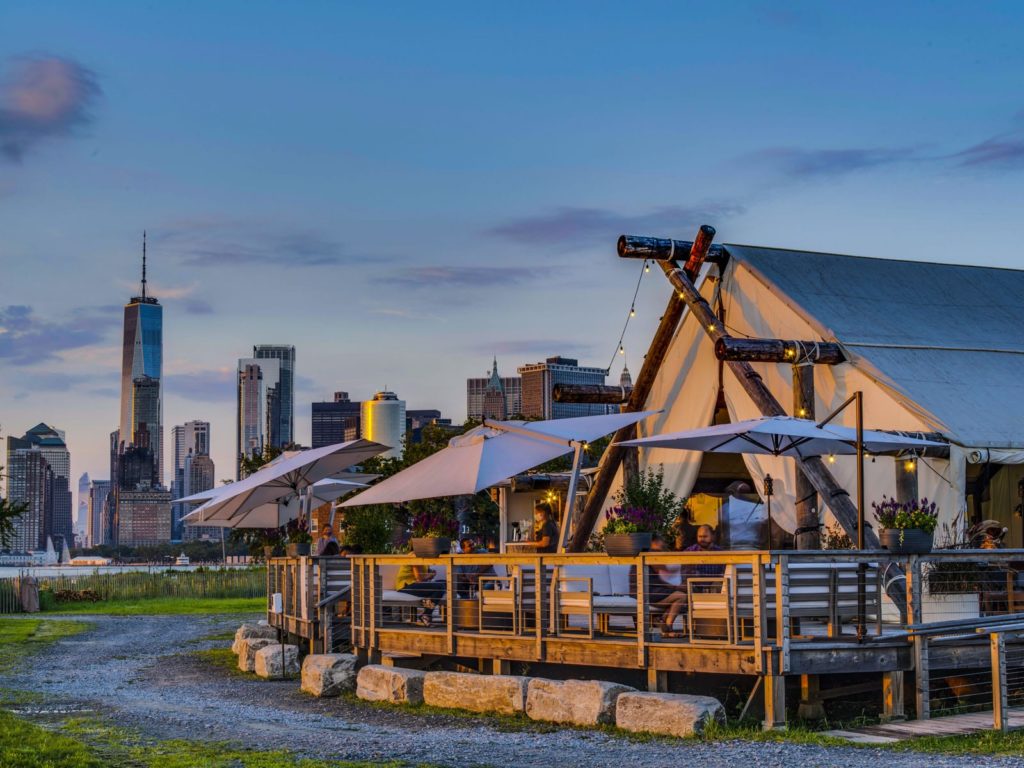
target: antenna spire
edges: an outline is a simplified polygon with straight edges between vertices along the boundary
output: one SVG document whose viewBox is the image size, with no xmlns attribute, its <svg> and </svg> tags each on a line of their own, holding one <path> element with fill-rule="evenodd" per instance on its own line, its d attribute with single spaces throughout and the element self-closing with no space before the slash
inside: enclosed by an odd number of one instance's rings
<svg viewBox="0 0 1024 768">
<path fill-rule="evenodd" d="M 146 232 L 144 229 L 143 237 L 142 260 L 142 298 L 146 299 L 146 285 L 147 281 L 146 276 Z"/>
</svg>

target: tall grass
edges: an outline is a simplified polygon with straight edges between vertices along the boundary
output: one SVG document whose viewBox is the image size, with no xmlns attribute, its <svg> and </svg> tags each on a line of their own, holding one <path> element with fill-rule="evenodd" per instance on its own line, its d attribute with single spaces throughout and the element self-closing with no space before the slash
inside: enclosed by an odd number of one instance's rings
<svg viewBox="0 0 1024 768">
<path fill-rule="evenodd" d="M 194 571 L 169 570 L 157 572 L 139 572 L 101 573 L 37 577 L 40 589 L 58 595 L 63 592 L 93 593 L 101 601 L 126 601 L 168 597 L 207 598 L 257 598 L 266 596 L 266 583 L 265 568 L 259 568 L 198 570 Z M 0 613 L 20 612 L 20 604 L 17 598 L 17 579 L 0 579 Z M 10 601 L 4 597 L 9 593 L 14 596 Z"/>
</svg>

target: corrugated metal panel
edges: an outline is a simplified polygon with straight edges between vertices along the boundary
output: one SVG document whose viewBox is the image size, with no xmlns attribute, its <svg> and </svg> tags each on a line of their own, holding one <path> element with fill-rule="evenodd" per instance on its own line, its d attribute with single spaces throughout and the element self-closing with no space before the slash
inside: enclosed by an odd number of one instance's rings
<svg viewBox="0 0 1024 768">
<path fill-rule="evenodd" d="M 948 437 L 970 447 L 1024 447 L 1024 271 L 867 258 L 729 245 L 727 251 L 788 300 L 793 307 L 821 329 L 824 338 L 841 342 L 851 353 L 856 364 L 873 370 L 904 396 L 935 417 Z"/>
</svg>

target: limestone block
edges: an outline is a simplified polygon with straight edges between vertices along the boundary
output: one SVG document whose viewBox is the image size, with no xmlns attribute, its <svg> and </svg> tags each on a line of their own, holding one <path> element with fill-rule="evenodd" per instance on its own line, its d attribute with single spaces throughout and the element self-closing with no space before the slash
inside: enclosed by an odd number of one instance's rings
<svg viewBox="0 0 1024 768">
<path fill-rule="evenodd" d="M 261 649 L 271 644 L 277 644 L 277 639 L 259 638 L 242 639 L 239 643 L 238 660 L 238 667 L 241 671 L 250 672 L 254 672 L 255 655 Z"/>
<path fill-rule="evenodd" d="M 368 665 L 360 669 L 357 678 L 357 687 L 356 691 L 358 698 L 369 701 L 380 701 L 399 704 L 423 704 L 424 679 L 427 673 L 423 671 L 378 665 Z"/>
<path fill-rule="evenodd" d="M 342 691 L 354 689 L 356 681 L 356 657 L 352 654 L 311 654 L 306 657 L 302 664 L 301 681 L 301 690 L 319 697 L 338 696 Z"/>
<path fill-rule="evenodd" d="M 236 655 L 240 654 L 241 646 L 241 641 L 247 639 L 277 639 L 277 634 L 275 629 L 265 624 L 250 624 L 246 623 L 241 625 L 235 634 L 232 648 L 232 652 Z"/>
<path fill-rule="evenodd" d="M 526 712 L 530 719 L 584 726 L 593 726 L 601 724 L 611 724 L 615 723 L 616 703 L 621 694 L 637 691 L 633 687 L 604 681 L 578 680 L 559 681 L 536 678 L 530 680 L 527 691 Z"/>
<path fill-rule="evenodd" d="M 430 672 L 426 675 L 423 692 L 424 702 L 433 706 L 463 709 L 476 712 L 492 712 L 504 714 L 512 714 L 523 711 L 529 678 L 515 676 L 470 674 L 451 672 Z"/>
<path fill-rule="evenodd" d="M 298 646 L 286 644 L 282 645 L 275 642 L 258 649 L 255 654 L 253 671 L 261 678 L 280 678 L 300 673 L 298 658 Z"/>
<path fill-rule="evenodd" d="M 683 737 L 701 733 L 712 721 L 725 722 L 724 708 L 717 699 L 705 696 L 659 693 L 636 692 L 619 694 L 616 704 L 616 726 L 628 731 L 651 733 Z"/>
</svg>

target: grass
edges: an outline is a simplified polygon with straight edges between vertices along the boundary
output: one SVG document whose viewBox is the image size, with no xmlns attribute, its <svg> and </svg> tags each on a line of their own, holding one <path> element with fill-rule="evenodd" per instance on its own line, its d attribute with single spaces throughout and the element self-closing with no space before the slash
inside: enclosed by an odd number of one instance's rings
<svg viewBox="0 0 1024 768">
<path fill-rule="evenodd" d="M 237 658 L 230 648 L 216 648 L 212 649 L 193 651 L 192 654 L 211 666 L 220 669 L 233 675 L 249 677 L 248 673 L 241 671 L 238 667 Z"/>
<path fill-rule="evenodd" d="M 303 758 L 283 750 L 250 750 L 229 743 L 176 740 L 144 740 L 128 730 L 114 728 L 95 720 L 75 720 L 54 728 L 45 728 L 0 711 L 0 764 L 6 768 L 195 768 L 199 766 L 206 768 L 372 768 L 403 765 L 397 762 L 381 763 L 338 761 Z"/>
<path fill-rule="evenodd" d="M 76 621 L 44 620 L 40 619 L 7 619 L 0 619 L 0 672 L 12 669 L 26 657 L 59 639 L 75 635 L 90 627 L 87 623 Z"/>
<path fill-rule="evenodd" d="M 61 604 L 54 610 L 47 613 L 54 615 L 93 615 L 97 614 L 122 616 L 127 615 L 189 615 L 212 614 L 257 613 L 266 611 L 266 600 L 262 598 L 205 598 L 183 597 L 160 597 L 146 599 L 72 603 Z"/>
</svg>

